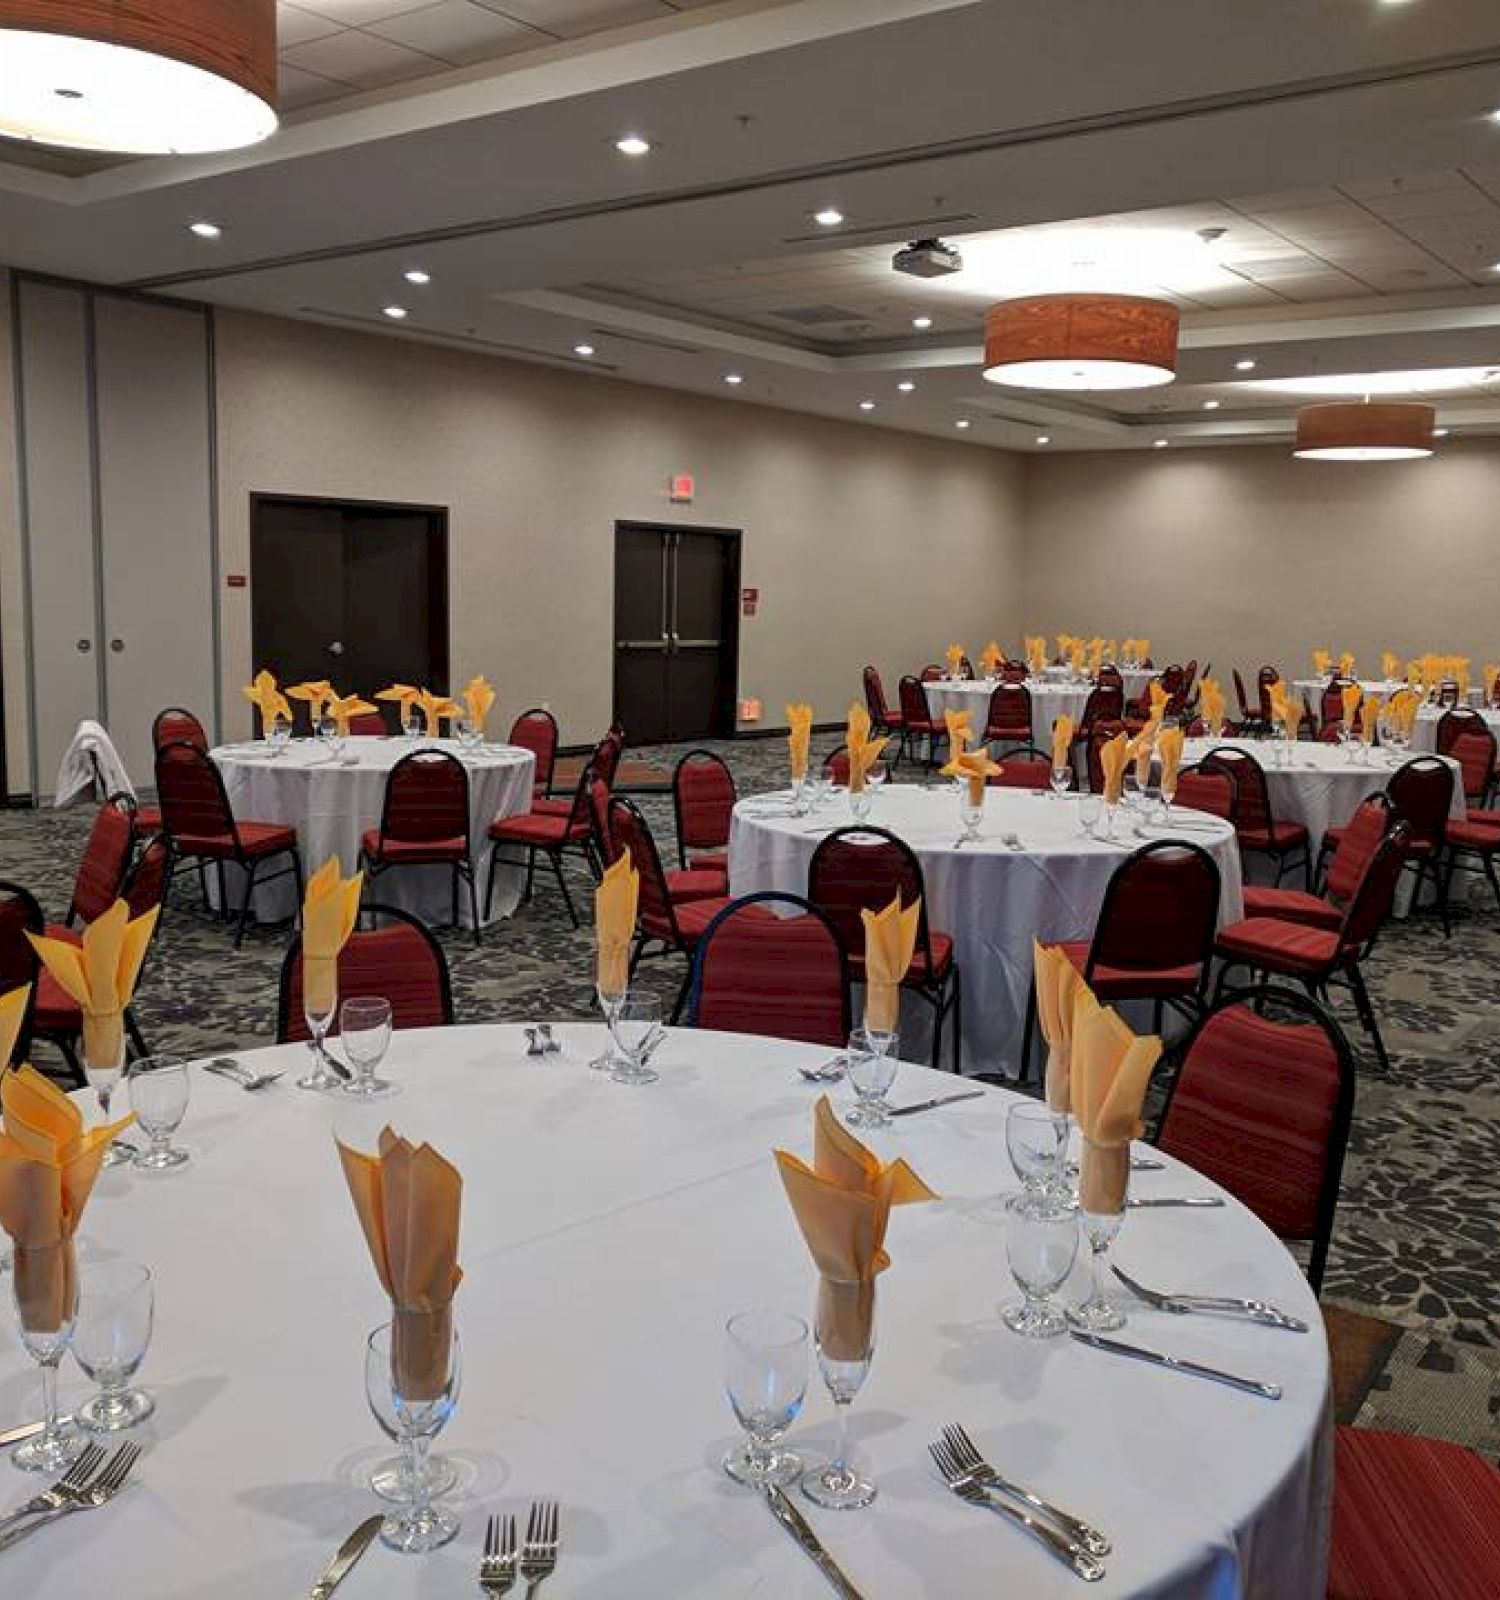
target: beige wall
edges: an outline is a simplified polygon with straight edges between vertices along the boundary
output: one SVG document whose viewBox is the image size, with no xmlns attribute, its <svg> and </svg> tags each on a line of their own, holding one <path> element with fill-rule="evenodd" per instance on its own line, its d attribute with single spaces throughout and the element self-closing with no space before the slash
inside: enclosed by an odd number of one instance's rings
<svg viewBox="0 0 1500 1600">
<path fill-rule="evenodd" d="M 3 679 L 7 786 L 10 793 L 23 793 L 31 786 L 26 681 L 25 587 L 20 525 L 20 491 L 13 382 L 10 274 L 0 268 L 0 675 Z"/>
<path fill-rule="evenodd" d="M 248 571 L 248 495 L 257 491 L 441 504 L 450 508 L 450 609 L 453 681 L 483 671 L 499 689 L 501 716 L 549 700 L 569 743 L 596 737 L 612 716 L 612 541 L 616 518 L 743 528 L 743 584 L 760 588 L 760 615 L 742 622 L 740 692 L 764 700 L 766 723 L 779 726 L 787 699 L 810 698 L 819 721 L 839 720 L 859 687 L 858 667 L 873 657 L 890 678 L 940 651 L 952 636 L 977 646 L 1017 631 L 1021 617 L 1007 579 L 1020 562 L 1022 463 L 1003 453 L 523 365 L 396 340 L 231 312 L 217 316 L 221 571 Z M 221 590 L 226 732 L 249 725 L 238 690 L 251 670 L 249 590 Z M 697 502 L 684 508 L 666 503 L 668 475 L 681 470 L 697 475 Z"/>
<path fill-rule="evenodd" d="M 1353 649 L 1362 668 L 1377 668 L 1383 648 L 1409 656 L 1432 650 L 1470 655 L 1477 666 L 1500 655 L 1500 440 L 1454 441 L 1429 461 L 1377 464 L 1304 462 L 1292 458 L 1286 446 L 1151 453 L 1071 454 L 1032 459 L 1027 484 L 1022 626 L 1032 632 L 1149 636 L 1157 661 L 1198 657 L 1224 674 L 1269 660 L 1295 676 L 1304 675 L 1312 648 Z"/>
</svg>

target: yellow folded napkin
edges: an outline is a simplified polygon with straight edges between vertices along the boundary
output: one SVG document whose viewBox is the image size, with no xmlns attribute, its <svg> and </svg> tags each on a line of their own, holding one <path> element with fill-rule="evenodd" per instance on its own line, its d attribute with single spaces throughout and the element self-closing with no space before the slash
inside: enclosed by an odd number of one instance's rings
<svg viewBox="0 0 1500 1600">
<path fill-rule="evenodd" d="M 1352 678 L 1355 673 L 1356 658 L 1353 652 L 1345 651 L 1340 654 L 1338 668 L 1340 677 Z"/>
<path fill-rule="evenodd" d="M 1090 677 L 1097 678 L 1103 664 L 1104 642 L 1102 638 L 1096 637 L 1090 641 L 1088 648 L 1088 669 Z"/>
<path fill-rule="evenodd" d="M 1117 642 L 1113 640 L 1110 640 L 1105 642 L 1104 653 L 1104 660 L 1112 664 L 1117 660 L 1119 652 Z"/>
<path fill-rule="evenodd" d="M 914 954 L 921 913 L 920 897 L 903 909 L 899 893 L 887 906 L 878 912 L 861 909 L 865 940 L 866 993 L 864 1018 L 867 1030 L 880 1033 L 896 1032 L 899 1020 L 899 989 Z"/>
<path fill-rule="evenodd" d="M 1125 769 L 1128 758 L 1128 741 L 1124 732 L 1120 732 L 1101 746 L 1099 753 L 1104 782 L 1104 797 L 1107 805 L 1119 804 L 1123 795 Z"/>
<path fill-rule="evenodd" d="M 1382 665 L 1382 675 L 1388 682 L 1397 679 L 1400 675 L 1401 662 L 1399 656 L 1394 652 L 1387 650 L 1382 653 L 1381 659 Z"/>
<path fill-rule="evenodd" d="M 1045 1076 L 1046 1103 L 1054 1113 L 1063 1114 L 1071 1110 L 1070 1067 L 1071 1039 L 1077 993 L 1085 987 L 1082 974 L 1060 947 L 1043 945 L 1034 940 L 1034 977 L 1039 1025 L 1049 1050 Z"/>
<path fill-rule="evenodd" d="M 0 996 L 0 1077 L 4 1074 L 12 1059 L 26 1011 L 32 988 L 31 984 L 25 984 Z"/>
<path fill-rule="evenodd" d="M 955 754 L 962 753 L 974 736 L 972 731 L 971 712 L 967 710 L 955 711 L 944 712 L 944 719 L 948 735 L 950 751 Z"/>
<path fill-rule="evenodd" d="M 159 906 L 131 921 L 127 901 L 120 899 L 84 930 L 80 944 L 45 936 L 27 934 L 42 961 L 57 982 L 81 1009 L 84 1058 L 89 1067 L 102 1071 L 118 1070 L 124 1059 L 124 1009 L 130 1002 L 159 914 Z"/>
<path fill-rule="evenodd" d="M 1312 659 L 1315 676 L 1322 678 L 1330 675 L 1332 668 L 1332 655 L 1327 649 L 1317 649 L 1312 652 Z"/>
<path fill-rule="evenodd" d="M 1199 699 L 1200 713 L 1211 736 L 1218 737 L 1223 729 L 1225 700 L 1223 693 L 1216 681 L 1211 678 L 1201 679 Z"/>
<path fill-rule="evenodd" d="M 783 1149 L 774 1152 L 786 1194 L 820 1279 L 816 1315 L 816 1336 L 822 1354 L 835 1361 L 859 1361 L 869 1356 L 872 1343 L 875 1278 L 891 1265 L 885 1245 L 891 1207 L 939 1198 L 902 1158 L 886 1165 L 840 1124 L 826 1095 L 819 1100 L 814 1113 L 814 1149 L 812 1166 Z"/>
<path fill-rule="evenodd" d="M 1038 677 L 1044 672 L 1046 665 L 1046 643 L 1044 638 L 1039 636 L 1028 636 L 1026 640 L 1026 655 L 1029 673 Z"/>
<path fill-rule="evenodd" d="M 1159 679 L 1152 679 L 1148 685 L 1150 711 L 1150 719 L 1159 723 L 1164 719 L 1170 696 Z"/>
<path fill-rule="evenodd" d="M 22 1066 L 0 1077 L 0 1224 L 12 1240 L 15 1295 L 22 1325 L 29 1332 L 41 1334 L 60 1331 L 72 1316 L 77 1298 L 73 1240 L 111 1139 L 134 1120 L 133 1114 L 85 1132 L 82 1114 L 74 1101 L 32 1067 Z"/>
<path fill-rule="evenodd" d="M 865 787 L 869 771 L 876 764 L 888 741 L 885 737 L 874 739 L 870 737 L 871 723 L 868 713 L 863 706 L 856 702 L 851 705 L 848 716 L 846 739 L 849 757 L 849 787 L 851 792 L 862 792 Z"/>
<path fill-rule="evenodd" d="M 289 686 L 285 692 L 288 698 L 308 703 L 310 724 L 315 728 L 321 717 L 324 704 L 337 698 L 337 693 L 329 680 L 312 680 Z"/>
<path fill-rule="evenodd" d="M 374 698 L 378 700 L 397 703 L 399 707 L 399 720 L 402 731 L 406 729 L 413 704 L 417 702 L 425 691 L 415 686 L 399 683 L 395 683 L 377 692 Z"/>
<path fill-rule="evenodd" d="M 268 670 L 261 670 L 256 676 L 251 685 L 243 687 L 242 693 L 257 709 L 260 715 L 262 738 L 269 738 L 273 723 L 278 718 L 282 718 L 290 725 L 292 718 L 291 708 L 286 698 L 278 689 L 275 677 Z"/>
<path fill-rule="evenodd" d="M 639 874 L 632 864 L 629 850 L 625 849 L 607 869 L 595 890 L 596 984 L 601 993 L 612 997 L 625 995 L 629 985 L 629 956 L 637 919 L 639 887 Z"/>
<path fill-rule="evenodd" d="M 1452 676 L 1456 679 L 1462 700 L 1467 700 L 1471 677 L 1470 662 L 1468 657 L 1462 657 L 1457 660 Z"/>
<path fill-rule="evenodd" d="M 960 674 L 963 660 L 966 653 L 963 645 L 954 643 L 949 645 L 944 652 L 948 666 L 948 674 L 950 678 L 957 678 Z"/>
<path fill-rule="evenodd" d="M 338 734 L 344 737 L 349 737 L 351 719 L 358 715 L 365 715 L 376 712 L 378 708 L 371 702 L 365 700 L 356 693 L 346 696 L 335 696 L 329 703 L 328 708 Z"/>
<path fill-rule="evenodd" d="M 981 666 L 984 673 L 988 676 L 997 675 L 1005 659 L 1004 654 L 997 642 L 992 640 L 984 648 L 981 653 Z"/>
<path fill-rule="evenodd" d="M 1483 679 L 1485 704 L 1493 702 L 1496 678 L 1500 675 L 1500 667 L 1492 663 L 1486 663 L 1483 668 Z"/>
<path fill-rule="evenodd" d="M 456 718 L 462 713 L 459 705 L 452 699 L 432 692 L 423 687 L 416 701 L 424 716 L 426 737 L 438 738 L 440 730 L 440 718 Z"/>
<path fill-rule="evenodd" d="M 1184 740 L 1184 730 L 1179 726 L 1164 729 L 1157 739 L 1157 752 L 1160 764 L 1160 787 L 1162 795 L 1169 797 L 1175 794 L 1177 785 L 1177 776 L 1182 756 Z"/>
<path fill-rule="evenodd" d="M 1052 734 L 1052 767 L 1054 771 L 1063 770 L 1069 767 L 1074 729 L 1073 719 L 1064 713 L 1054 720 Z"/>
<path fill-rule="evenodd" d="M 804 781 L 807 773 L 813 715 L 812 705 L 805 703 L 790 703 L 785 709 L 789 725 L 788 741 L 791 781 L 795 785 Z"/>
<path fill-rule="evenodd" d="M 1341 690 L 1342 714 L 1344 726 L 1352 734 L 1354 730 L 1355 720 L 1362 696 L 1362 690 L 1358 683 L 1350 683 Z"/>
<path fill-rule="evenodd" d="M 1085 1212 L 1108 1215 L 1120 1211 L 1125 1203 L 1129 1168 L 1129 1142 L 1142 1133 L 1141 1110 L 1153 1068 L 1161 1054 L 1162 1042 L 1158 1036 L 1137 1037 L 1114 1010 L 1102 1006 L 1086 986 L 1076 996 L 1072 1034 L 1070 1084 L 1072 1108 L 1082 1136 L 1080 1159 L 1080 1207 Z"/>
<path fill-rule="evenodd" d="M 1361 710 L 1362 720 L 1361 733 L 1365 743 L 1370 746 L 1375 742 L 1382 710 L 1382 702 L 1378 696 L 1368 696 L 1363 700 Z"/>
<path fill-rule="evenodd" d="M 941 770 L 941 775 L 962 780 L 967 785 L 969 805 L 982 808 L 988 777 L 1000 775 L 1002 768 L 990 758 L 987 747 L 981 746 L 972 751 L 959 751 Z"/>
<path fill-rule="evenodd" d="M 1151 639 L 1143 637 L 1135 641 L 1137 649 L 1137 658 L 1143 664 L 1150 660 L 1151 652 Z"/>
<path fill-rule="evenodd" d="M 338 1004 L 338 957 L 357 922 L 362 886 L 362 872 L 343 879 L 339 859 L 331 855 L 307 882 L 304 898 L 302 937 L 302 965 L 304 1010 L 311 1016 L 329 1015 Z"/>
<path fill-rule="evenodd" d="M 495 692 L 483 675 L 476 675 L 469 680 L 462 693 L 470 726 L 476 733 L 483 734 L 488 715 L 496 700 Z"/>
<path fill-rule="evenodd" d="M 1067 657 L 1074 641 L 1074 636 L 1066 633 L 1056 634 L 1057 656 L 1059 660 Z"/>
<path fill-rule="evenodd" d="M 452 1336 L 452 1299 L 463 1275 L 457 1264 L 462 1183 L 459 1172 L 428 1144 L 414 1146 L 387 1126 L 380 1134 L 377 1153 L 359 1152 L 336 1140 L 343 1170 L 379 1280 L 392 1302 L 392 1374 L 404 1401 L 437 1399 L 447 1385 Z"/>
</svg>

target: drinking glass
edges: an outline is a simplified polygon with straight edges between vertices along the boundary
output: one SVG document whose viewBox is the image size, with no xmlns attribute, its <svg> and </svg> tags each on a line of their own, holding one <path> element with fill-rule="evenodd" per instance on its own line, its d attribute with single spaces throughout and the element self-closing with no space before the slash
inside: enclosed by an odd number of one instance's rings
<svg viewBox="0 0 1500 1600">
<path fill-rule="evenodd" d="M 426 1459 L 431 1440 L 440 1432 L 455 1411 L 460 1388 L 461 1352 L 457 1329 L 453 1331 L 445 1377 L 434 1396 L 405 1395 L 392 1358 L 392 1326 L 388 1323 L 374 1330 L 368 1337 L 365 1370 L 366 1397 L 371 1410 L 383 1430 L 400 1445 L 405 1463 L 404 1482 L 409 1494 L 402 1510 L 386 1517 L 381 1527 L 381 1541 L 391 1548 L 406 1553 L 421 1553 L 439 1548 L 455 1538 L 461 1524 L 453 1514 L 433 1502 Z"/>
<path fill-rule="evenodd" d="M 390 1045 L 392 1030 L 392 1008 L 389 1000 L 379 997 L 358 997 L 344 1001 L 340 1009 L 340 1036 L 344 1049 L 355 1072 L 354 1079 L 344 1084 L 344 1092 L 364 1096 L 385 1094 L 393 1089 L 391 1082 L 374 1076 Z"/>
<path fill-rule="evenodd" d="M 332 741 L 336 731 L 336 723 L 332 717 L 326 714 L 319 717 L 313 725 L 313 732 L 319 743 L 328 744 Z"/>
<path fill-rule="evenodd" d="M 725 1388 L 732 1410 L 748 1438 L 723 1458 L 724 1470 L 735 1480 L 754 1487 L 791 1482 L 801 1474 L 803 1462 L 796 1454 L 775 1448 L 802 1409 L 808 1381 L 807 1326 L 800 1318 L 776 1311 L 762 1310 L 739 1313 L 726 1323 Z"/>
<path fill-rule="evenodd" d="M 1096 837 L 1103 815 L 1104 802 L 1102 795 L 1090 793 L 1079 796 L 1078 808 L 1080 829 L 1084 835 L 1091 838 Z"/>
<path fill-rule="evenodd" d="M 588 1065 L 592 1070 L 607 1072 L 611 1069 L 614 1057 L 614 1021 L 619 1007 L 626 997 L 627 990 L 607 990 L 601 986 L 596 986 L 595 992 L 609 1032 L 609 1038 L 600 1054 L 591 1060 Z"/>
<path fill-rule="evenodd" d="M 872 794 L 884 784 L 887 778 L 887 768 L 880 762 L 876 762 L 868 771 L 866 780 Z"/>
<path fill-rule="evenodd" d="M 835 1407 L 837 1434 L 833 1457 L 817 1469 L 809 1465 L 801 1480 L 802 1491 L 811 1501 L 830 1509 L 853 1509 L 869 1505 L 876 1496 L 876 1486 L 852 1462 L 848 1425 L 849 1408 L 868 1375 L 874 1348 L 875 1282 L 843 1282 L 823 1278 L 819 1286 L 815 1333 L 815 1343 L 820 1370 Z"/>
<path fill-rule="evenodd" d="M 1103 820 L 1097 836 L 1109 840 L 1118 838 L 1124 825 L 1121 814 L 1124 809 L 1122 802 L 1110 803 L 1106 801 L 1103 807 Z"/>
<path fill-rule="evenodd" d="M 1071 775 L 1068 767 L 1054 767 L 1051 772 L 1051 790 L 1054 798 L 1061 799 L 1070 787 Z"/>
<path fill-rule="evenodd" d="M 1045 1102 L 1019 1101 L 1008 1109 L 1006 1121 L 1006 1145 L 1012 1168 L 1027 1193 L 1038 1194 L 1055 1186 L 1062 1161 L 1063 1141 L 1066 1134 L 1066 1120 L 1058 1118 Z"/>
<path fill-rule="evenodd" d="M 793 816 L 806 816 L 810 808 L 807 779 L 805 775 L 801 778 L 793 779 L 791 786 L 791 804 L 790 809 Z"/>
<path fill-rule="evenodd" d="M 338 724 L 333 721 L 324 737 L 331 759 L 336 761 L 342 758 L 347 744 L 347 737 Z"/>
<path fill-rule="evenodd" d="M 1099 1147 L 1084 1139 L 1080 1153 L 1079 1197 L 1078 1219 L 1090 1250 L 1091 1278 L 1088 1296 L 1069 1316 L 1079 1326 L 1095 1332 L 1110 1332 L 1125 1325 L 1125 1315 L 1106 1293 L 1106 1257 L 1123 1221 L 1127 1199 L 1130 1157 L 1128 1144 L 1118 1147 Z"/>
<path fill-rule="evenodd" d="M 77 1418 L 93 1431 L 110 1432 L 128 1428 L 150 1416 L 156 1407 L 149 1393 L 128 1386 L 145 1357 L 153 1329 L 154 1301 L 152 1277 L 146 1266 L 123 1260 L 90 1262 L 81 1269 L 79 1302 L 72 1343 L 74 1357 L 87 1376 L 100 1385 L 100 1392 L 77 1409 Z"/>
<path fill-rule="evenodd" d="M 1171 810 L 1176 792 L 1176 781 L 1175 777 L 1160 784 L 1159 793 L 1162 809 L 1162 821 L 1164 825 L 1171 825 Z"/>
<path fill-rule="evenodd" d="M 469 715 L 463 714 L 455 721 L 455 731 L 458 743 L 464 752 L 473 752 L 482 741 L 482 732 L 477 728 Z"/>
<path fill-rule="evenodd" d="M 304 1017 L 310 1034 L 309 1047 L 314 1057 L 314 1064 L 307 1074 L 295 1081 L 298 1088 L 314 1091 L 328 1091 L 340 1088 L 345 1081 L 332 1070 L 325 1051 L 324 1040 L 337 1013 L 338 1003 L 336 990 L 326 1009 L 316 1008 L 309 1000 L 304 987 Z"/>
<path fill-rule="evenodd" d="M 408 713 L 403 726 L 403 733 L 408 740 L 415 740 L 421 737 L 425 728 L 425 719 L 418 708 L 414 707 Z"/>
<path fill-rule="evenodd" d="M 12 1286 L 19 1319 L 22 1345 L 41 1368 L 43 1431 L 12 1451 L 12 1463 L 21 1470 L 57 1474 L 65 1470 L 85 1448 L 86 1437 L 74 1424 L 60 1422 L 57 1415 L 56 1376 L 58 1366 L 71 1341 L 77 1310 L 77 1278 L 70 1261 L 66 1267 L 55 1258 L 74 1249 L 71 1240 L 47 1250 L 16 1252 L 12 1264 Z M 50 1307 L 40 1315 L 33 1300 L 39 1296 L 50 1299 L 54 1274 L 65 1284 L 59 1316 Z M 56 1327 L 27 1326 L 55 1320 Z M 45 1288 L 37 1281 L 43 1272 L 49 1277 Z"/>
<path fill-rule="evenodd" d="M 611 1076 L 615 1081 L 635 1085 L 642 1085 L 657 1081 L 659 1075 L 644 1059 L 646 1049 L 661 1027 L 661 1002 L 659 996 L 631 991 L 615 1010 L 611 1028 L 618 1050 L 611 1064 Z"/>
<path fill-rule="evenodd" d="M 1012 1331 L 1029 1338 L 1048 1338 L 1063 1334 L 1067 1325 L 1066 1314 L 1049 1299 L 1065 1282 L 1074 1265 L 1080 1243 L 1076 1212 L 1053 1190 L 1046 1189 L 1011 1195 L 1006 1218 L 1006 1244 L 1009 1269 L 1024 1298 L 1019 1302 L 1009 1302 L 1001 1309 L 1001 1320 Z"/>
<path fill-rule="evenodd" d="M 846 1056 L 846 1075 L 857 1096 L 856 1106 L 848 1113 L 846 1120 L 851 1127 L 880 1128 L 890 1123 L 889 1107 L 885 1098 L 895 1078 L 898 1062 L 896 1052 L 897 1035 L 861 1027 L 851 1031 Z"/>
<path fill-rule="evenodd" d="M 185 1063 L 164 1057 L 145 1057 L 132 1063 L 127 1076 L 132 1108 L 139 1124 L 150 1139 L 150 1146 L 135 1157 L 135 1165 L 143 1170 L 166 1171 L 185 1164 L 190 1158 L 187 1151 L 171 1147 L 171 1136 L 183 1121 L 189 1098 L 189 1076 Z"/>
<path fill-rule="evenodd" d="M 278 716 L 272 719 L 266 738 L 270 755 L 274 758 L 279 758 L 289 743 L 291 735 L 291 724 L 284 719 Z"/>
<path fill-rule="evenodd" d="M 864 821 L 869 813 L 871 800 L 868 788 L 855 789 L 851 787 L 847 794 L 851 813 L 856 822 Z"/>
<path fill-rule="evenodd" d="M 963 831 L 961 837 L 965 841 L 977 840 L 980 835 L 980 827 L 983 816 L 983 804 L 974 804 L 970 797 L 968 788 L 966 783 L 960 793 L 959 807 L 960 819 Z"/>
<path fill-rule="evenodd" d="M 112 1062 L 100 1062 L 85 1052 L 84 1069 L 88 1084 L 95 1092 L 101 1121 L 108 1123 L 110 1116 L 111 1098 L 123 1072 L 125 1055 L 125 1044 L 123 1034 L 118 1041 Z M 131 1161 L 131 1151 L 118 1140 L 112 1140 L 107 1148 L 103 1164 L 107 1168 Z"/>
</svg>

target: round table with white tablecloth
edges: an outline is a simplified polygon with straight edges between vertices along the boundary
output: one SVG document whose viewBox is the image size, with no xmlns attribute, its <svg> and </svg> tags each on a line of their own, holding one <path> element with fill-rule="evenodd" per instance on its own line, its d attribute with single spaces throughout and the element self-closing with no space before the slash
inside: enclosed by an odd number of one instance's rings
<svg viewBox="0 0 1500 1600">
<path fill-rule="evenodd" d="M 1039 749 L 1050 750 L 1052 728 L 1057 716 L 1068 715 L 1078 724 L 1093 685 L 1063 680 L 1029 679 L 1025 686 L 1030 691 L 1032 714 L 1032 743 Z M 941 723 L 945 712 L 969 710 L 976 739 L 982 739 L 990 701 L 998 684 L 979 680 L 929 680 L 923 684 L 931 714 Z"/>
<path fill-rule="evenodd" d="M 362 833 L 380 824 L 387 778 L 398 761 L 418 748 L 441 749 L 461 759 L 469 783 L 470 835 L 481 900 L 489 865 L 490 844 L 485 831 L 495 818 L 529 811 L 536 758 L 528 749 L 491 743 L 467 751 L 451 740 L 358 737 L 347 740 L 341 755 L 318 739 L 295 740 L 278 755 L 264 742 L 219 747 L 212 752 L 237 818 L 296 827 L 304 870 L 309 873 L 335 854 L 348 874 L 358 867 Z M 451 872 L 445 865 L 401 868 L 382 875 L 373 897 L 438 925 L 450 920 Z M 291 917 L 296 901 L 290 877 L 256 888 L 252 911 L 263 922 Z M 497 876 L 492 916 L 507 916 L 518 902 L 523 878 L 519 868 L 506 867 Z M 460 894 L 460 916 L 468 922 L 467 898 Z"/>
<path fill-rule="evenodd" d="M 1432 705 L 1424 705 L 1418 709 L 1413 729 L 1412 750 L 1417 753 L 1431 753 L 1435 751 L 1438 725 L 1449 708 Z M 1494 708 L 1477 707 L 1479 714 L 1493 733 L 1500 739 L 1500 709 Z"/>
<path fill-rule="evenodd" d="M 372 1546 L 339 1589 L 339 1600 L 403 1600 L 474 1593 L 487 1513 L 525 1514 L 532 1498 L 556 1496 L 561 1508 L 556 1594 L 592 1600 L 824 1600 L 827 1582 L 753 1492 L 732 1484 L 717 1462 L 740 1435 L 722 1391 L 724 1321 L 749 1306 L 811 1313 L 814 1275 L 770 1152 L 810 1154 L 813 1089 L 796 1074 L 828 1051 L 767 1040 L 674 1030 L 653 1060 L 661 1082 L 629 1089 L 587 1069 L 603 1030 L 559 1024 L 562 1055 L 527 1060 L 518 1025 L 397 1033 L 381 1070 L 402 1092 L 371 1110 L 453 1160 L 464 1181 L 455 1319 L 465 1351 L 456 1413 L 436 1442 L 460 1467 L 458 1539 L 424 1558 Z M 1321 1599 L 1333 1471 L 1328 1357 L 1316 1300 L 1286 1249 L 1244 1208 L 1130 1211 L 1114 1252 L 1149 1287 L 1263 1298 L 1313 1325 L 1306 1335 L 1131 1305 L 1124 1338 L 1284 1386 L 1278 1403 L 1061 1340 L 1030 1344 L 1002 1327 L 995 1307 L 1014 1294 L 990 1195 L 1013 1184 L 1005 1159 L 1006 1092 L 991 1089 L 974 1101 L 903 1119 L 870 1141 L 886 1160 L 900 1153 L 943 1198 L 892 1213 L 871 1373 L 852 1409 L 852 1434 L 880 1489 L 868 1510 L 830 1514 L 792 1497 L 863 1595 L 1124 1600 Z M 255 1095 L 193 1068 L 191 1104 L 178 1138 L 193 1162 L 168 1178 L 117 1167 L 101 1175 L 84 1222 L 93 1253 L 145 1261 L 156 1279 L 156 1331 L 138 1378 L 157 1398 L 131 1486 L 112 1504 L 40 1531 L 4 1554 L 6 1593 L 34 1600 L 256 1600 L 305 1593 L 347 1533 L 379 1507 L 360 1476 L 391 1448 L 366 1407 L 364 1338 L 388 1313 L 334 1150 L 334 1129 L 351 1136 L 341 1100 L 291 1088 L 306 1051 L 293 1045 L 243 1056 L 245 1065 L 291 1072 Z M 956 1420 L 1015 1478 L 1105 1530 L 1114 1543 L 1105 1580 L 1087 1587 L 1015 1525 L 952 1496 L 932 1471 L 925 1444 Z M 7 1304 L 0 1318 L 0 1402 L 7 1420 L 32 1414 L 38 1384 Z M 788 1443 L 810 1455 L 832 1442 L 832 1407 L 813 1362 L 806 1405 Z M 1211 1195 L 1214 1186 L 1173 1161 L 1131 1178 L 1138 1195 Z M 892 1095 L 899 1104 L 943 1092 L 952 1078 L 902 1065 Z M 37 1487 L 0 1460 L 0 1508 Z M 61 1404 L 75 1407 L 89 1386 L 70 1360 L 61 1373 Z"/>
<path fill-rule="evenodd" d="M 912 847 L 923 870 L 930 925 L 952 936 L 962 979 L 964 1070 L 1018 1074 L 1033 966 L 1033 942 L 1091 938 L 1108 881 L 1127 853 L 1150 840 L 1170 836 L 1153 824 L 1117 843 L 1084 836 L 1079 823 L 1079 798 L 1003 788 L 988 789 L 980 840 L 959 846 L 959 791 L 951 786 L 884 785 L 876 794 L 867 821 L 894 833 Z M 770 889 L 806 895 L 810 859 L 821 836 L 853 821 L 844 795 L 838 792 L 811 816 L 794 817 L 776 796 L 741 801 L 734 812 L 730 844 L 731 891 L 736 895 Z M 1220 819 L 1184 810 L 1179 813 L 1180 836 L 1210 851 L 1221 873 L 1220 924 L 1242 916 L 1240 859 L 1232 828 Z M 931 1009 L 910 993 L 902 999 L 906 1054 L 921 1057 Z"/>
</svg>

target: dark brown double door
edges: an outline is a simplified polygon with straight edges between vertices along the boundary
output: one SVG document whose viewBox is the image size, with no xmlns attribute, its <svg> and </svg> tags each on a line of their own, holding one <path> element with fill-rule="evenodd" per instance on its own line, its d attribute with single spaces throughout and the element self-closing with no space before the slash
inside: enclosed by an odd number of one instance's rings
<svg viewBox="0 0 1500 1600">
<path fill-rule="evenodd" d="M 446 512 L 441 509 L 255 495 L 251 504 L 252 645 L 255 669 L 270 669 L 283 684 L 327 678 L 342 692 L 369 695 L 395 681 L 448 689 Z"/>
<path fill-rule="evenodd" d="M 617 523 L 615 558 L 615 659 L 614 710 L 632 745 L 732 736 L 736 720 L 740 538 L 739 531 Z"/>
</svg>

